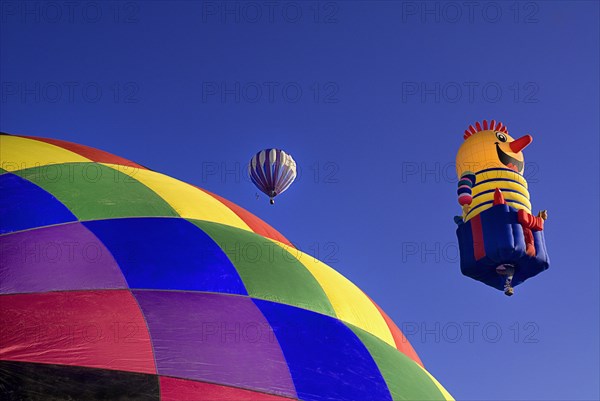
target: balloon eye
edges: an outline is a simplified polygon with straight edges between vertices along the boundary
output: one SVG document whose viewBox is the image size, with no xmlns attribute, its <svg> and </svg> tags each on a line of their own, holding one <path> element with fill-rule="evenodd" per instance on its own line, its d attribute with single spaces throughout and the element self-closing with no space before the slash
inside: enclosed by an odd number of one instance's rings
<svg viewBox="0 0 600 401">
<path fill-rule="evenodd" d="M 496 135 L 497 139 L 501 141 L 501 142 L 505 142 L 507 141 L 507 137 L 503 134 L 499 132 L 497 132 Z"/>
</svg>

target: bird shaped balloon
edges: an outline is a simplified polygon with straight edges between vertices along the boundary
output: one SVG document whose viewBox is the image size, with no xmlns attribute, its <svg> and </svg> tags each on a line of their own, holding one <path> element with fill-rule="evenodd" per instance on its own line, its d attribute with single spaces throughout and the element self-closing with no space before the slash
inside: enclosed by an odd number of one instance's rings
<svg viewBox="0 0 600 401">
<path fill-rule="evenodd" d="M 511 137 L 506 126 L 493 120 L 489 123 L 485 120 L 481 123 L 477 122 L 464 131 L 464 141 L 458 151 L 456 162 L 456 171 L 459 178 L 457 191 L 459 203 L 463 210 L 462 216 L 455 216 L 460 252 L 462 274 L 504 291 L 509 296 L 514 293 L 513 287 L 547 269 L 549 264 L 543 232 L 544 222 L 547 218 L 547 211 L 543 210 L 535 216 L 531 214 L 532 209 L 527 182 L 523 174 L 525 165 L 523 151 L 533 140 L 532 135 L 525 135 L 517 139 Z"/>
</svg>

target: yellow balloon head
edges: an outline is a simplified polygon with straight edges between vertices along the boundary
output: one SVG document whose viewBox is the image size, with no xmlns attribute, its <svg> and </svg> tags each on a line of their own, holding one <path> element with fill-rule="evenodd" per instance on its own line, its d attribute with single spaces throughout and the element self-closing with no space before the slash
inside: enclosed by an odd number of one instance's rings
<svg viewBox="0 0 600 401">
<path fill-rule="evenodd" d="M 464 137 L 465 141 L 461 146 L 458 151 L 456 159 L 456 168 L 458 177 L 460 177 L 466 172 L 476 173 L 483 170 L 498 168 L 509 169 L 523 175 L 524 167 L 524 158 L 522 150 L 531 143 L 533 139 L 529 134 L 515 140 L 509 134 L 505 126 L 501 122 L 496 123 L 493 119 L 489 125 L 485 119 L 481 125 L 478 121 L 475 126 L 471 125 L 465 132 Z"/>
</svg>

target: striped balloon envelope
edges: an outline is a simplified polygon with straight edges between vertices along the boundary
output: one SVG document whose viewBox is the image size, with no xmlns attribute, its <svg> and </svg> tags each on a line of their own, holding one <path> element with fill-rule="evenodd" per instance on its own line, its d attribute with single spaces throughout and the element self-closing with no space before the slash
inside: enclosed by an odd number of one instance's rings
<svg viewBox="0 0 600 401">
<path fill-rule="evenodd" d="M 254 215 L 219 196 L 108 153 L 67 141 L 0 134 L 0 390 L 3 400 L 292 400 L 415 400 L 452 399 L 448 392 L 427 372 L 410 344 L 389 317 L 359 288 L 330 267 L 295 248 L 284 236 Z"/>
<path fill-rule="evenodd" d="M 253 156 L 248 165 L 248 173 L 250 178 L 257 188 L 270 197 L 270 203 L 274 205 L 274 198 L 287 190 L 296 178 L 296 164 L 292 156 L 279 149 L 265 149 Z"/>
</svg>

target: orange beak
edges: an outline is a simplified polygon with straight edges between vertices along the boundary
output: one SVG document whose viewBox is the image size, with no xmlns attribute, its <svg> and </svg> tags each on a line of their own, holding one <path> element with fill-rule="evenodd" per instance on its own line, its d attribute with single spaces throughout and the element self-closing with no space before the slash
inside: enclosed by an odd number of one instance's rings
<svg viewBox="0 0 600 401">
<path fill-rule="evenodd" d="M 516 140 L 515 140 L 509 144 L 509 146 L 512 151 L 512 152 L 517 153 L 521 151 L 531 143 L 533 139 L 531 135 L 526 135 Z"/>
</svg>

